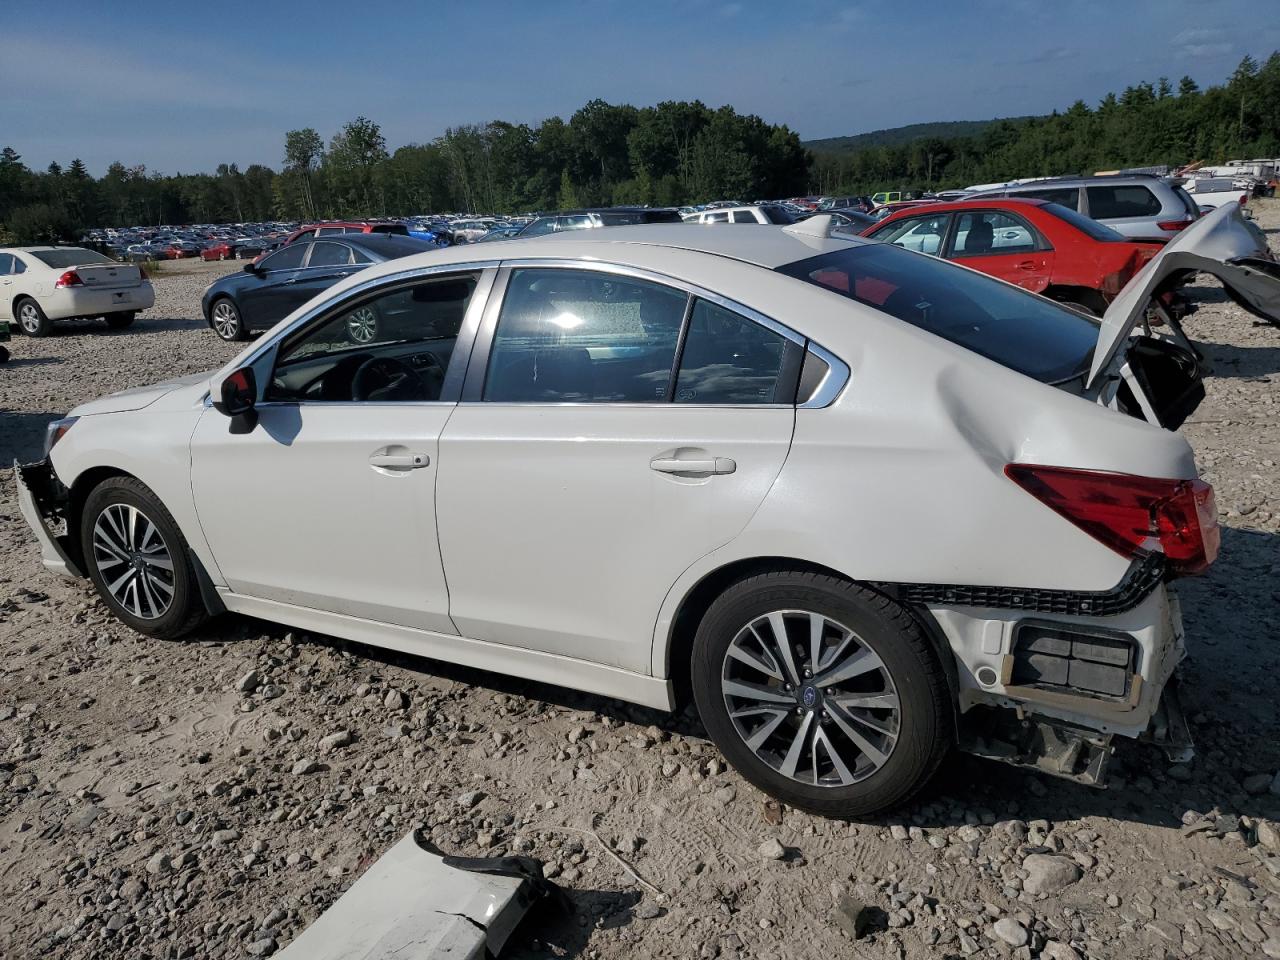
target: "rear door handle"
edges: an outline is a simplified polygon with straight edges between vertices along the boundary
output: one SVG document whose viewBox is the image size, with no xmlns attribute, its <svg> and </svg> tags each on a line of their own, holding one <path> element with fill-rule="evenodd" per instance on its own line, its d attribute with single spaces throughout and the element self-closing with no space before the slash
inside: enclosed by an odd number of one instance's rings
<svg viewBox="0 0 1280 960">
<path fill-rule="evenodd" d="M 381 452 L 376 452 L 369 457 L 369 463 L 374 467 L 393 470 L 411 470 L 424 468 L 428 466 L 430 462 L 428 454 L 412 453 L 396 454 Z"/>
<path fill-rule="evenodd" d="M 1032 260 L 1025 260 L 1016 264 L 1017 269 L 1028 271 L 1036 269 L 1037 263 Z"/>
<path fill-rule="evenodd" d="M 738 466 L 732 458 L 717 457 L 704 459 L 664 458 L 655 458 L 650 461 L 651 469 L 658 472 L 672 474 L 690 474 L 723 475 L 735 473 Z"/>
</svg>

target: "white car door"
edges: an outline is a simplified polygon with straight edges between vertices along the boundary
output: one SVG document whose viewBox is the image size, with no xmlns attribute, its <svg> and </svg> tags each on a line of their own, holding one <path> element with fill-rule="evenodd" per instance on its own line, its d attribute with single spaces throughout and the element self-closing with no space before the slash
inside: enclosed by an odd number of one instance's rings
<svg viewBox="0 0 1280 960">
<path fill-rule="evenodd" d="M 732 539 L 743 529 L 780 472 L 791 442 L 802 339 L 761 317 L 744 315 L 663 282 L 635 275 L 544 266 L 512 267 L 500 273 L 499 286 L 509 277 L 500 310 L 491 306 L 473 352 L 462 399 L 441 438 L 437 496 L 438 525 L 454 623 L 464 636 L 607 664 L 648 674 L 654 624 L 664 596 L 689 565 Z"/>
<path fill-rule="evenodd" d="M 440 432 L 454 407 L 457 388 L 443 386 L 451 361 L 460 366 L 454 380 L 459 387 L 469 341 L 465 332 L 456 357 L 460 330 L 474 329 L 483 306 L 475 291 L 488 285 L 493 276 L 469 272 L 433 276 L 351 297 L 281 342 L 253 429 L 246 430 L 211 408 L 202 416 L 192 439 L 192 488 L 201 526 L 219 568 L 231 590 L 244 595 L 388 623 L 454 634 L 437 540 L 433 499 Z M 471 327 L 462 327 L 472 309 Z"/>
<path fill-rule="evenodd" d="M 13 320 L 12 303 L 17 293 L 15 285 L 16 277 L 14 273 L 16 260 L 13 254 L 0 251 L 0 320 Z"/>
</svg>

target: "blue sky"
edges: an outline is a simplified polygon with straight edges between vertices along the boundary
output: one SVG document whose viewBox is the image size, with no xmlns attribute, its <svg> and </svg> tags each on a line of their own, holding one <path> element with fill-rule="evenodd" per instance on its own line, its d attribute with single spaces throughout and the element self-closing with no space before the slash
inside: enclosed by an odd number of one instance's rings
<svg viewBox="0 0 1280 960">
<path fill-rule="evenodd" d="M 284 131 L 312 125 L 327 139 L 346 121 L 363 114 L 380 123 L 390 147 L 433 139 L 451 125 L 499 119 L 533 123 L 553 114 L 566 117 L 591 97 L 643 105 L 666 99 L 699 99 L 788 124 L 808 140 L 926 121 L 1044 113 L 1146 79 L 1189 74 L 1203 85 L 1223 80 L 1246 52 L 1260 58 L 1280 47 L 1280 21 L 1259 16 L 1274 0 L 922 0 L 792 0 L 788 3 L 714 0 L 626 0 L 498 2 L 271 0 L 254 3 L 37 3 L 3 0 L 4 39 L 0 65 L 0 145 L 12 145 L 34 168 L 80 156 L 97 175 L 114 159 L 167 173 L 211 170 L 220 162 L 280 164 Z"/>
</svg>

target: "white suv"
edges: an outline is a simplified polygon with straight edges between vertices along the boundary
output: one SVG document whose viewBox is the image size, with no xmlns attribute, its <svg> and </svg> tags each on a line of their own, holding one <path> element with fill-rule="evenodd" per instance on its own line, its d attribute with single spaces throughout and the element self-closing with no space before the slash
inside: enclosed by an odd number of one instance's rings
<svg viewBox="0 0 1280 960">
<path fill-rule="evenodd" d="M 713 740 L 748 780 L 795 807 L 846 817 L 900 804 L 923 784 L 953 745 L 1096 783 L 1114 735 L 1140 736 L 1153 722 L 1170 749 L 1184 750 L 1170 678 L 1185 649 L 1172 578 L 1205 570 L 1219 549 L 1213 497 L 1176 427 L 1202 394 L 1194 357 L 1178 345 L 1133 334 L 1157 285 L 1185 268 L 1210 270 L 1258 314 L 1280 315 L 1267 247 L 1234 210 L 1222 208 L 1167 245 L 1099 322 L 972 270 L 886 244 L 830 236 L 828 216 L 769 231 L 636 226 L 441 250 L 373 266 L 330 288 L 277 325 L 220 372 L 114 394 L 84 405 L 50 426 L 47 460 L 18 468 L 19 500 L 51 570 L 90 577 L 107 606 L 133 629 L 175 638 L 222 610 L 668 709 L 690 693 Z M 380 317 L 375 339 L 354 345 L 345 334 L 350 316 L 367 310 Z"/>
</svg>

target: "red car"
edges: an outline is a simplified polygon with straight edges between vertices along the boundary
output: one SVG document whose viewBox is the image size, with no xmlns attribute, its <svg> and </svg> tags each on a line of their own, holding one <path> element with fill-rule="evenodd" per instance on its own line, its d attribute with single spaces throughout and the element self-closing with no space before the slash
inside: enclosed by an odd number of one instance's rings
<svg viewBox="0 0 1280 960">
<path fill-rule="evenodd" d="M 228 242 L 222 241 L 204 248 L 201 252 L 201 258 L 205 261 L 220 261 L 234 258 L 236 253 L 236 247 Z"/>
<path fill-rule="evenodd" d="M 1162 243 L 1131 242 L 1112 229 L 1066 207 L 1036 199 L 994 198 L 929 204 L 927 209 L 900 209 L 864 231 L 862 235 L 920 252 L 943 257 L 1099 316 L 1130 279 L 1161 249 Z"/>
</svg>

